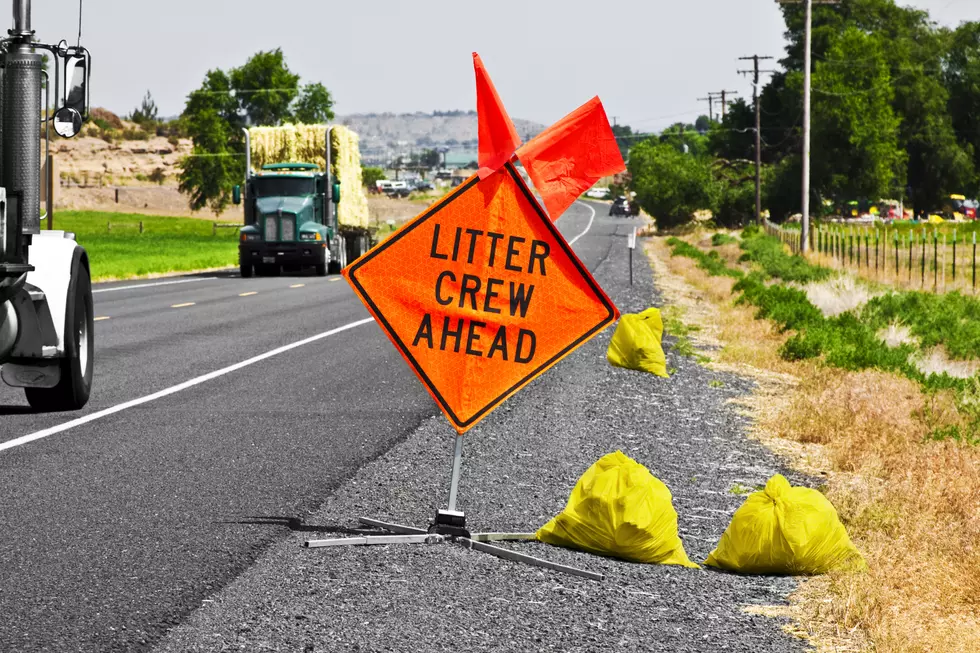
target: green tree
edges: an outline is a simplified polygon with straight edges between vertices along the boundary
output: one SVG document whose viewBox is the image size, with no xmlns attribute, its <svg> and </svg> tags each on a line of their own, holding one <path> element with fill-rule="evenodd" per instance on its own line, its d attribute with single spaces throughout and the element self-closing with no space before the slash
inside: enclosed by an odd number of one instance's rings
<svg viewBox="0 0 980 653">
<path fill-rule="evenodd" d="M 634 135 L 632 128 L 627 125 L 612 125 L 611 127 L 613 134 L 616 139 L 621 155 L 625 161 L 627 157 L 630 149 L 634 143 L 633 135 Z"/>
<path fill-rule="evenodd" d="M 966 148 L 971 149 L 974 171 L 980 174 L 980 22 L 966 22 L 953 32 L 945 73 L 945 85 L 949 93 L 948 108 L 957 140 Z M 980 193 L 980 178 L 976 173 L 972 183 L 962 190 L 973 194 Z"/>
<path fill-rule="evenodd" d="M 709 164 L 706 159 L 679 150 L 674 144 L 664 141 L 648 140 L 634 146 L 631 151 L 628 166 L 632 187 L 642 208 L 656 218 L 659 227 L 667 228 L 688 222 L 695 211 L 715 208 L 716 189 Z"/>
<path fill-rule="evenodd" d="M 285 62 L 281 48 L 267 52 L 259 52 L 254 55 L 242 66 L 231 70 L 230 75 L 231 86 L 234 90 L 240 106 L 245 113 L 251 125 L 276 126 L 292 118 L 290 107 L 299 94 L 299 76 L 291 72 Z"/>
<path fill-rule="evenodd" d="M 682 153 L 689 153 L 699 157 L 710 153 L 709 138 L 699 132 L 694 125 L 683 123 L 676 123 L 662 131 L 659 138 L 660 142 L 669 144 Z"/>
<path fill-rule="evenodd" d="M 951 44 L 947 31 L 936 27 L 926 11 L 897 6 L 893 0 L 846 0 L 837 6 L 814 6 L 812 51 L 815 65 L 819 67 L 821 62 L 856 73 L 856 81 L 863 78 L 862 68 L 877 69 L 883 57 L 890 72 L 890 85 L 894 91 L 891 106 L 899 121 L 897 146 L 907 154 L 904 178 L 916 210 L 931 210 L 950 189 L 957 188 L 974 178 L 975 172 L 970 155 L 957 138 L 947 107 L 950 98 L 944 83 L 944 61 Z M 775 109 L 783 113 L 782 123 L 798 109 L 801 85 L 786 84 L 797 73 L 802 73 L 803 30 L 804 18 L 802 5 L 784 5 L 783 10 L 787 26 L 787 56 L 782 62 L 789 72 L 789 76 L 774 76 L 770 84 L 782 87 L 768 94 L 770 101 L 779 99 Z M 858 52 L 832 51 L 847 28 L 855 28 L 883 45 L 881 50 L 870 57 Z M 816 169 L 818 153 L 814 153 L 813 164 Z M 904 176 L 897 174 L 896 183 Z M 902 189 L 893 189 L 895 195 Z"/>
<path fill-rule="evenodd" d="M 441 155 L 437 150 L 431 149 L 425 149 L 419 157 L 419 164 L 430 169 L 437 168 L 440 166 L 441 160 Z"/>
<path fill-rule="evenodd" d="M 133 110 L 129 118 L 129 120 L 140 125 L 147 124 L 155 124 L 158 119 L 158 109 L 148 89 L 143 99 L 139 108 Z"/>
<path fill-rule="evenodd" d="M 842 199 L 891 197 L 897 189 L 904 188 L 906 159 L 905 152 L 899 147 L 899 129 L 901 120 L 892 109 L 894 94 L 889 65 L 885 58 L 886 45 L 877 34 L 869 34 L 854 26 L 849 26 L 831 42 L 825 60 L 817 63 L 813 76 L 812 161 L 811 182 L 823 195 Z M 801 74 L 794 73 L 793 82 L 802 85 Z M 838 63 L 859 61 L 861 65 L 842 65 Z"/>
<path fill-rule="evenodd" d="M 195 211 L 208 206 L 217 214 L 230 203 L 232 187 L 244 177 L 244 140 L 240 132 L 245 123 L 239 112 L 238 102 L 232 93 L 232 85 L 229 76 L 221 70 L 209 70 L 201 87 L 190 94 L 181 122 L 194 142 L 193 152 L 181 162 L 181 171 L 179 175 L 179 190 L 189 196 L 190 207 Z"/>
<path fill-rule="evenodd" d="M 387 178 L 383 169 L 379 167 L 364 167 L 362 170 L 362 178 L 364 186 L 372 190 L 376 189 L 376 181 L 387 179 Z"/>
<path fill-rule="evenodd" d="M 729 107 L 723 120 L 720 124 L 716 123 L 709 123 L 705 132 L 708 136 L 708 149 L 716 157 L 731 160 L 741 159 L 754 161 L 754 109 L 741 98 L 737 98 Z"/>
<path fill-rule="evenodd" d="M 334 113 L 332 109 L 333 103 L 332 96 L 321 82 L 307 84 L 303 87 L 296 102 L 293 113 L 298 122 L 306 124 L 319 124 L 328 122 L 334 118 Z"/>
</svg>

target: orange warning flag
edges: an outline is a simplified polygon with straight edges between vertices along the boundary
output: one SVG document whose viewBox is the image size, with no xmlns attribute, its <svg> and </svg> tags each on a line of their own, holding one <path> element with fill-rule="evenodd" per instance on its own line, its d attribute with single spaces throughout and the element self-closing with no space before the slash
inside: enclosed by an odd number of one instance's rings
<svg viewBox="0 0 980 653">
<path fill-rule="evenodd" d="M 478 152 L 479 178 L 483 179 L 502 167 L 508 161 L 522 142 L 478 54 L 474 52 L 473 57 L 476 81 L 478 124 Z"/>
<path fill-rule="evenodd" d="M 619 173 L 626 169 L 620 151 L 600 100 L 595 97 L 547 129 L 518 150 L 518 155 L 543 201 L 552 220 L 556 220 L 578 197 L 602 177 Z"/>
<path fill-rule="evenodd" d="M 511 162 L 482 181 L 475 175 L 342 271 L 345 277 L 459 433 L 464 433 L 510 396 L 617 319 L 619 313 L 538 204 Z"/>
</svg>

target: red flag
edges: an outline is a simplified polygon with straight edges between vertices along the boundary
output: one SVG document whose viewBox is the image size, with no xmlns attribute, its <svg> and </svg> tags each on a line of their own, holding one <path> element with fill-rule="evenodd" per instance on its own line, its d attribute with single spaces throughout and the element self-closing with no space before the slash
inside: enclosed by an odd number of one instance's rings
<svg viewBox="0 0 980 653">
<path fill-rule="evenodd" d="M 622 172 L 626 169 L 620 151 L 600 100 L 595 97 L 544 131 L 522 147 L 517 153 L 536 189 L 540 194 L 552 220 L 556 220 L 578 197 L 602 177 Z"/>
<path fill-rule="evenodd" d="M 478 54 L 474 52 L 473 56 L 476 80 L 479 148 L 478 155 L 479 177 L 483 179 L 502 167 L 508 161 L 522 142 L 498 95 L 496 90 Z"/>
</svg>

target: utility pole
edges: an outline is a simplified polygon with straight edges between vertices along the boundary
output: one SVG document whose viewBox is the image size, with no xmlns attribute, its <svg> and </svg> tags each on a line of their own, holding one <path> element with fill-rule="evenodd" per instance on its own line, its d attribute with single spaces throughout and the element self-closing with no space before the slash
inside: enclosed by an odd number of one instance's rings
<svg viewBox="0 0 980 653">
<path fill-rule="evenodd" d="M 727 103 L 726 96 L 727 93 L 735 93 L 738 91 L 730 91 L 722 90 L 718 93 L 721 99 L 721 118 L 723 122 L 726 114 Z"/>
<path fill-rule="evenodd" d="M 812 4 L 839 4 L 840 0 L 776 0 L 781 4 L 798 4 L 805 3 L 805 34 L 804 57 L 804 96 L 803 119 L 802 187 L 801 251 L 805 253 L 809 251 L 809 226 L 810 138 L 811 52 Z"/>
<path fill-rule="evenodd" d="M 753 99 L 755 115 L 755 219 L 757 224 L 761 222 L 761 132 L 760 101 L 758 89 L 760 72 L 765 72 L 769 73 L 773 71 L 759 71 L 759 61 L 772 59 L 772 57 L 766 56 L 753 55 L 746 57 L 740 57 L 739 60 L 753 60 L 753 71 L 739 71 L 740 74 L 753 74 Z"/>
<path fill-rule="evenodd" d="M 714 98 L 712 93 L 708 93 L 708 97 L 701 98 L 697 98 L 698 101 L 707 101 L 709 105 L 709 120 L 713 121 L 713 102 Z"/>
</svg>

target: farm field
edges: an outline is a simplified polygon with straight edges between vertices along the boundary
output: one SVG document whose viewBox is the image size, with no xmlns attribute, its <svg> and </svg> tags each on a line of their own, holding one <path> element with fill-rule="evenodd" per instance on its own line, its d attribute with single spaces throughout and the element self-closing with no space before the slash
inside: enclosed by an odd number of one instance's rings
<svg viewBox="0 0 980 653">
<path fill-rule="evenodd" d="M 195 218 L 173 217 L 93 211 L 59 211 L 56 215 L 55 229 L 75 232 L 77 241 L 87 249 L 94 282 L 178 272 L 226 267 L 237 264 L 238 230 L 233 228 L 214 228 L 214 222 Z"/>
</svg>

